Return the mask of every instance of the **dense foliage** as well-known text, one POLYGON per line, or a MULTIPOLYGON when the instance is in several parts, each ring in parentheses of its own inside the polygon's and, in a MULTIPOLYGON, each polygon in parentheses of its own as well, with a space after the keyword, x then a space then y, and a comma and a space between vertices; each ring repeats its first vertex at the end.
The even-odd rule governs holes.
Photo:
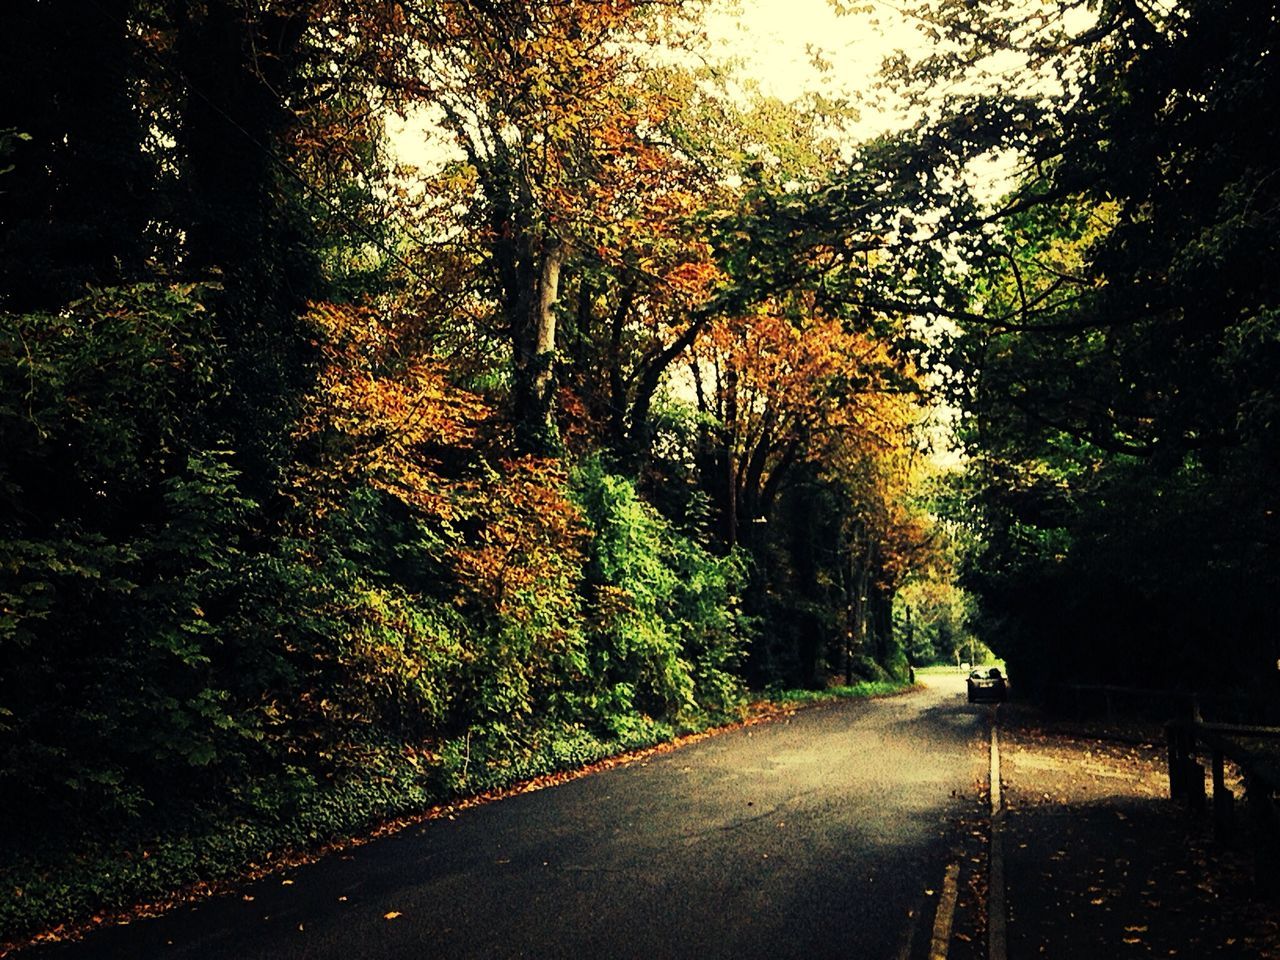
MULTIPOLYGON (((939 40, 938 54, 900 80, 931 83, 965 77, 978 105, 971 116, 1005 118, 995 130, 966 125, 972 150, 1008 148, 1022 156, 1012 192, 957 245, 964 262, 942 311, 955 325, 942 349, 972 466, 953 499, 977 536, 967 579, 980 600, 982 637, 1006 656, 1025 689, 1041 690, 1062 677, 1199 691, 1216 710, 1256 716, 1273 714, 1277 691, 1276 468, 1277 294, 1273 264, 1277 250, 1276 112, 1280 89, 1274 58, 1280 27, 1272 4, 1183 2, 1049 3, 1025 10, 937 2, 922 11, 939 40), (1000 63, 1013 65, 1013 75, 991 82, 1000 63)), ((934 130, 954 130, 965 118, 950 113, 934 130)))
POLYGON ((825 282, 766 265, 748 243, 786 196, 811 194, 839 156, 840 108, 732 98, 716 72, 676 66, 670 47, 694 42, 692 3, 330 3, 323 0, 101 0, 72 17, 50 0, 16 0, 0 20, 0 658, 0 851, 5 867, 0 925, 7 936, 237 870, 270 850, 309 845, 441 799, 594 759, 738 715, 748 687, 906 676, 891 600, 930 548, 929 519, 908 504, 920 382, 897 322, 834 297, 825 282), (429 160, 416 170, 397 160, 387 131, 398 118, 425 125, 429 160))
POLYGON ((884 81, 916 113, 905 131, 851 144, 849 105, 815 97, 782 104, 699 60, 697 3, 674 1, 95 0, 73 18, 51 0, 13 0, 0 15, 0 780, 1 925, 8 936, 241 868, 268 850, 311 845, 457 794, 487 789, 738 716, 750 688, 880 690, 922 661, 1005 655, 1024 693, 1065 677, 1233 693, 1239 712, 1261 715, 1277 700, 1277 236, 1277 14, 1260 3, 921 0, 912 11, 933 45, 925 58, 891 57, 884 81), (955 409, 964 467, 942 477, 925 448, 942 400, 955 409), (975 170, 995 156, 1016 168, 997 200, 975 191, 975 170))

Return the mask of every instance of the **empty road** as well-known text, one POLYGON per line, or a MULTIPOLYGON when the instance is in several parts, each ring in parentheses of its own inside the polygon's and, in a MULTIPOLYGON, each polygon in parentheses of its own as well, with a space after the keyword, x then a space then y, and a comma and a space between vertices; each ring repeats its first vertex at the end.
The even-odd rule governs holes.
POLYGON ((80 943, 37 948, 21 956, 62 960, 174 958, 341 960, 401 958, 769 958, 892 958, 927 955, 937 896, 947 864, 956 860, 956 819, 981 811, 977 790, 985 774, 985 709, 966 705, 960 677, 928 677, 929 688, 893 698, 819 705, 780 721, 733 731, 633 765, 461 812, 455 820, 440 819, 168 915, 98 932, 80 943))

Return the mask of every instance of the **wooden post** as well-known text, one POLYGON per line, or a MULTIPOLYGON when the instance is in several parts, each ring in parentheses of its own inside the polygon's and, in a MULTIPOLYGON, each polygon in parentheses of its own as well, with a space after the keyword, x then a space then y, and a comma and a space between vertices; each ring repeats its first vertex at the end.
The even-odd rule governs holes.
POLYGON ((1246 770, 1245 776, 1246 798, 1254 833, 1254 877, 1256 894, 1263 899, 1272 899, 1280 895, 1280 826, 1277 822, 1270 786, 1261 778, 1246 770))
POLYGON ((1183 795, 1181 773, 1181 766, 1180 735, 1175 723, 1167 723, 1165 728, 1167 745, 1167 759, 1170 799, 1175 800, 1181 799, 1183 795))
POLYGON ((1194 728, 1182 722, 1172 721, 1166 725, 1168 752, 1168 770, 1171 799, 1184 799, 1193 812, 1203 811, 1206 799, 1204 780, 1204 767, 1194 759, 1195 735, 1194 728))
POLYGON ((1184 762, 1186 794, 1191 811, 1198 814, 1204 811, 1206 804, 1206 794, 1204 777, 1205 771, 1203 765, 1196 761, 1194 757, 1188 756, 1184 762))
POLYGON ((1232 829, 1234 795, 1225 785, 1224 764, 1224 756, 1221 748, 1214 748, 1212 758, 1213 808, 1215 841, 1224 845, 1230 840, 1232 829))

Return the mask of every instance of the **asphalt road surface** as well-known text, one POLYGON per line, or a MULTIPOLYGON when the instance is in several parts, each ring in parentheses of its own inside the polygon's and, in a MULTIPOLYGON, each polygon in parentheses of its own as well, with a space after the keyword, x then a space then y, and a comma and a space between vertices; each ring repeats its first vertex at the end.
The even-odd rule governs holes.
POLYGON ((961 678, 928 677, 929 688, 893 698, 819 705, 787 719, 721 734, 647 761, 461 812, 455 820, 439 819, 159 918, 99 931, 82 942, 36 949, 23 957, 75 960, 108 959, 411 958, 752 958, 899 958, 910 939, 912 957, 927 955, 935 909, 924 891, 937 889, 954 854, 957 819, 979 808, 985 709, 965 704, 961 678))

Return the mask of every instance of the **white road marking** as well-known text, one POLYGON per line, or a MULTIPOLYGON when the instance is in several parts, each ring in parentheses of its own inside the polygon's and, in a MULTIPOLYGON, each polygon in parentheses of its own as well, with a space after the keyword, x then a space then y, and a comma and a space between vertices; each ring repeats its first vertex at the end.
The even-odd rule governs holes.
POLYGON ((934 924, 930 954, 930 960, 946 960, 950 939, 958 891, 959 863, 952 863, 947 866, 934 924))
POLYGON ((1003 823, 1003 805, 998 730, 998 707, 991 712, 990 767, 991 839, 989 857, 988 912, 988 960, 1007 960, 1007 917, 1002 829, 1003 823))

